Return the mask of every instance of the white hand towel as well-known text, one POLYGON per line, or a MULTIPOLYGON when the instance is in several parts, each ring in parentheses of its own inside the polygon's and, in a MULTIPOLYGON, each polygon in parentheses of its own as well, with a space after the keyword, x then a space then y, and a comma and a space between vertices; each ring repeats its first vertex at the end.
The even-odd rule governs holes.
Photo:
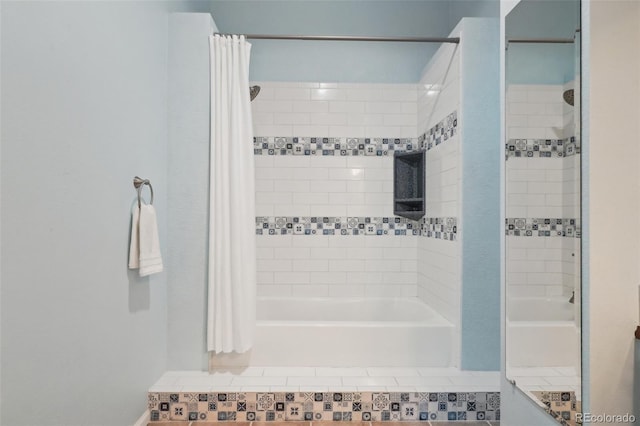
POLYGON ((139 240, 139 223, 140 209, 137 204, 136 204, 132 212, 131 233, 130 243, 129 260, 129 269, 135 269, 139 268, 140 249, 139 240))
POLYGON ((163 271, 163 266, 160 249, 156 213, 153 206, 142 204, 139 216, 139 247, 140 251, 139 262, 140 267, 139 272, 140 276, 145 276, 163 271))

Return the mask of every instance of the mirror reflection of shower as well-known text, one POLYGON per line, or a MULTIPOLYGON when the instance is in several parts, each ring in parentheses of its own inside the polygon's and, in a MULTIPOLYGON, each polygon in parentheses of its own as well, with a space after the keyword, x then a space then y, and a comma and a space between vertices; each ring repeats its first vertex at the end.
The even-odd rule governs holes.
POLYGON ((252 86, 250 86, 250 101, 252 101, 256 98, 260 91, 260 86, 256 85, 252 86))
POLYGON ((580 44, 580 10, 578 1, 541 2, 534 0, 522 0, 505 18, 505 35, 509 48, 506 53, 506 130, 508 147, 505 165, 505 214, 508 225, 505 242, 506 296, 505 340, 506 352, 506 375, 512 384, 562 425, 577 425, 577 414, 582 410, 582 396, 581 225, 581 183, 580 92, 581 79, 580 44), (533 25, 540 16, 555 16, 559 24, 551 31, 542 31, 533 25))

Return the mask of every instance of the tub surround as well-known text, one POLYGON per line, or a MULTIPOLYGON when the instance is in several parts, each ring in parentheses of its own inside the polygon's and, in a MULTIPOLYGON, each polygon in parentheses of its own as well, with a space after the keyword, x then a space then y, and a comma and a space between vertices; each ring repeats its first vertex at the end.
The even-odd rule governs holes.
POLYGON ((507 202, 506 210, 507 258, 507 287, 508 297, 571 296, 574 289, 580 261, 575 255, 579 250, 581 232, 580 209, 580 165, 581 142, 575 127, 574 108, 563 100, 563 92, 574 87, 574 81, 563 84, 548 84, 534 85, 512 84, 507 87, 507 107, 508 121, 506 152, 506 180, 507 202), (560 237, 557 242, 544 242, 529 238, 522 239, 518 237, 560 237))
POLYGON ((416 128, 416 86, 412 84, 368 84, 255 82, 263 88, 252 104, 254 116, 257 215, 256 236, 259 249, 258 292, 260 296, 288 297, 293 296, 330 297, 377 297, 389 295, 416 297, 416 239, 412 234, 417 225, 404 220, 397 222, 393 214, 393 150, 415 149, 419 145, 416 128))
POLYGON ((311 297, 416 297, 416 258, 415 247, 419 238, 390 235, 363 236, 319 235, 257 235, 258 255, 258 295, 276 297, 304 296, 311 297))
MULTIPOLYGON (((418 85, 418 101, 417 105, 418 131, 423 135, 427 135, 440 126, 441 116, 454 118, 450 111, 456 111, 454 122, 456 130, 446 141, 438 141, 437 147, 428 151, 425 157, 425 208, 427 216, 456 217, 456 237, 460 237, 460 231, 463 226, 459 219, 461 173, 460 168, 460 129, 462 125, 460 103, 460 59, 459 46, 443 44, 425 68, 418 85)), ((452 244, 442 241, 419 239, 418 244, 418 298, 445 317, 457 328, 459 327, 461 278, 460 271, 460 247, 458 243, 452 244)), ((459 342, 454 348, 455 359, 459 358, 459 342)))
POLYGON ((498 248, 499 238, 490 231, 497 226, 498 210, 488 206, 493 200, 498 206, 498 194, 484 187, 497 188, 498 163, 490 172, 462 166, 464 158, 470 164, 494 164, 492 143, 496 136, 488 129, 489 112, 475 112, 474 107, 485 111, 490 95, 472 88, 494 80, 497 72, 486 65, 486 58, 474 50, 492 54, 488 47, 495 41, 490 20, 462 20, 452 35, 468 32, 461 45, 442 45, 427 66, 419 83, 415 85, 359 85, 335 83, 282 83, 256 82, 266 91, 253 102, 256 164, 258 222, 256 228, 260 251, 258 292, 263 296, 317 295, 333 297, 399 295, 418 298, 452 323, 457 337, 463 322, 468 326, 467 336, 453 338, 452 363, 460 366, 462 346, 469 347, 466 368, 492 369, 498 366, 499 315, 486 315, 486 306, 498 306, 498 255, 484 254, 498 248), (426 149, 426 224, 435 225, 422 234, 433 238, 410 238, 418 234, 413 223, 400 221, 398 230, 393 212, 393 178, 392 152, 416 149, 426 149), (480 219, 470 215, 473 224, 465 238, 461 214, 463 192, 472 210, 486 213, 480 219), (474 71, 461 72, 462 50, 474 71), (467 276, 468 297, 463 297, 463 270, 467 276), (304 240, 321 234, 328 239, 304 240), (335 252, 326 249, 332 247, 349 249, 335 252), (483 353, 478 362, 472 361, 476 353, 483 353), (473 119, 465 125, 465 113, 473 119), (463 263, 462 249, 469 254, 463 263), (469 94, 463 94, 462 86, 469 88, 469 94), (484 99, 479 105, 474 96, 484 99), (460 131, 467 128, 467 138, 460 131))
POLYGON ((378 297, 383 296, 417 297, 418 290, 417 236, 452 241, 457 239, 458 217, 429 215, 418 222, 393 216, 393 152, 426 149, 427 154, 438 151, 456 137, 458 125, 457 110, 445 111, 419 134, 416 128, 418 85, 256 82, 262 87, 260 95, 252 104, 254 116, 257 204, 256 232, 259 249, 258 293, 262 296, 378 297))

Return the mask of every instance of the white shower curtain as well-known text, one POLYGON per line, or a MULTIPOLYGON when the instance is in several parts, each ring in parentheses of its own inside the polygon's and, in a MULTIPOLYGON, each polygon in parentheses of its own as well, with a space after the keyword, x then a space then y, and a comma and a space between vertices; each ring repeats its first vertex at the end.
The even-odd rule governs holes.
POLYGON ((217 36, 210 36, 211 104, 209 261, 208 290, 208 351, 243 353, 252 347, 254 333, 256 305, 255 197, 253 139, 248 75, 251 45, 241 36, 217 36))

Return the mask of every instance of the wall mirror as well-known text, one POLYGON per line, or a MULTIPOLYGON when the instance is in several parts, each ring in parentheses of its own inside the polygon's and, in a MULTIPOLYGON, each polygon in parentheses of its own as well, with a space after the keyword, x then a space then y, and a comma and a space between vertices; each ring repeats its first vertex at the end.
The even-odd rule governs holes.
POLYGON ((581 237, 580 70, 580 3, 576 0, 543 1, 523 0, 506 16, 506 186, 506 356, 507 376, 510 381, 563 425, 576 425, 576 413, 580 411, 581 389, 581 237))

